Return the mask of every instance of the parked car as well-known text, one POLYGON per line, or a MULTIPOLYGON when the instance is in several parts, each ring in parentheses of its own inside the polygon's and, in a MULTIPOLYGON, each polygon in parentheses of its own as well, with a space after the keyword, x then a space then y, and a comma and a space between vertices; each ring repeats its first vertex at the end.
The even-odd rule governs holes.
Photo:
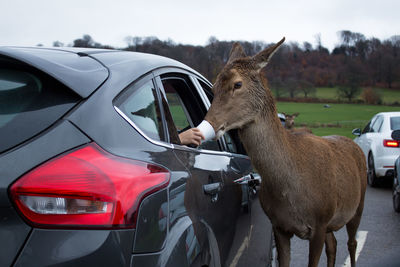
POLYGON ((378 185, 379 181, 386 177, 392 179, 394 174, 394 162, 400 153, 399 142, 391 138, 391 134, 393 130, 400 129, 400 112, 382 112, 375 115, 367 124, 362 131, 358 128, 353 130, 353 134, 357 136, 354 140, 362 149, 366 158, 368 169, 368 184, 374 187, 378 185))
MULTIPOLYGON (((393 180, 392 193, 393 207, 396 212, 400 212, 400 173, 399 175, 400 169, 400 155, 398 156, 396 160, 394 166, 394 176, 393 180)), ((391 136, 393 140, 400 141, 400 130, 396 130, 392 132, 391 136)))
POLYGON ((283 126, 285 126, 286 122, 286 118, 284 114, 282 113, 278 113, 278 116, 283 126))
POLYGON ((272 256, 272 230, 269 222, 262 225, 262 233, 252 234, 254 223, 249 205, 256 205, 247 194, 254 191, 252 180, 252 165, 235 132, 228 133, 218 141, 211 140, 196 148, 181 145, 178 132, 200 124, 212 100, 211 84, 200 74, 183 64, 168 58, 146 54, 113 50, 66 48, 34 48, 0 47, 0 244, 0 266, 228 266, 232 263, 242 265, 250 259, 257 266, 269 264, 272 256), (250 244, 262 247, 263 255, 254 255, 250 244))

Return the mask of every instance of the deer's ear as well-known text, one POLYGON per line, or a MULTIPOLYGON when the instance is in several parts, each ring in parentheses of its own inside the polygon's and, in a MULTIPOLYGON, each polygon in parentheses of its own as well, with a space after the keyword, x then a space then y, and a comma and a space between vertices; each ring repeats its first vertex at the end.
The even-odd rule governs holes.
POLYGON ((246 57, 246 53, 245 53, 243 48, 240 44, 239 42, 235 42, 233 45, 231 50, 230 53, 229 59, 227 63, 228 64, 239 58, 241 58, 246 57))
POLYGON ((259 71, 267 65, 270 59, 285 40, 285 37, 283 37, 279 42, 274 45, 267 48, 260 52, 254 56, 253 55, 253 59, 258 68, 259 71))

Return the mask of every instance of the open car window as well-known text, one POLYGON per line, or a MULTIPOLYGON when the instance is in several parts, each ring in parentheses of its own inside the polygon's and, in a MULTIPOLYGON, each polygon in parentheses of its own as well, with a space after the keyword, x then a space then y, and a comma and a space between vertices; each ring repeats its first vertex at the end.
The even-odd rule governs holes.
MULTIPOLYGON (((161 82, 168 104, 168 109, 177 132, 180 133, 184 131, 197 126, 203 119, 206 113, 206 109, 195 87, 187 75, 181 74, 165 74, 160 77, 161 82)), ((219 142, 214 140, 210 140, 201 144, 198 148, 207 150, 222 151, 219 142)), ((172 123, 167 120, 167 123, 172 123)), ((174 144, 173 140, 170 141, 174 144)), ((172 128, 169 125, 168 128, 172 128)))
MULTIPOLYGON (((247 152, 245 150, 243 145, 240 140, 237 130, 230 130, 230 131, 224 134, 225 146, 227 147, 223 150, 225 150, 232 153, 238 154, 247 155, 247 152)), ((198 81, 210 102, 211 103, 213 99, 213 95, 212 90, 210 85, 199 79, 198 80, 198 81)))

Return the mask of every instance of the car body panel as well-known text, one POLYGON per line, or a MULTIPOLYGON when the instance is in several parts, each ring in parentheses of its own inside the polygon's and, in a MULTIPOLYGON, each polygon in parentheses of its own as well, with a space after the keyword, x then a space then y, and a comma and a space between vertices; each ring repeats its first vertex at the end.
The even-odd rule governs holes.
POLYGON ((33 229, 32 233, 29 238, 20 255, 16 261, 14 266, 50 266, 54 265, 67 266, 129 266, 132 246, 132 241, 134 234, 134 230, 76 230, 33 229))
POLYGON ((90 140, 75 128, 72 124, 66 121, 59 122, 59 124, 45 132, 35 139, 28 142, 18 148, 8 152, 0 156, 0 242, 8 245, 3 247, 5 248, 0 250, 0 266, 7 266, 11 264, 18 253, 21 247, 24 243, 31 229, 21 218, 12 206, 8 197, 8 188, 16 179, 26 172, 43 162, 59 154, 88 142, 90 140), (61 138, 64 142, 58 142, 61 138), (47 145, 51 143, 51 147, 47 145))

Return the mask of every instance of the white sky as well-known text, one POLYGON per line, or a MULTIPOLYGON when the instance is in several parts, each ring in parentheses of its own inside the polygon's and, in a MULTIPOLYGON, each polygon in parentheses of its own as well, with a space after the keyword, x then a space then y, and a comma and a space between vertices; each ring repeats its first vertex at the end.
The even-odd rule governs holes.
POLYGON ((322 45, 331 50, 339 43, 337 32, 343 30, 362 33, 368 38, 373 37, 383 40, 400 33, 400 0, 224 0, 139 0, 0 0, 0 45, 11 45, 34 46, 40 43, 51 47, 54 41, 59 41, 67 45, 87 33, 97 42, 117 47, 126 47, 125 36, 154 36, 162 40, 170 38, 177 43, 200 45, 205 45, 210 36, 214 36, 219 40, 237 40, 254 41, 259 40, 267 43, 278 42, 284 35, 287 41, 296 41, 301 45, 305 40, 316 46, 315 36, 320 33, 322 45))

